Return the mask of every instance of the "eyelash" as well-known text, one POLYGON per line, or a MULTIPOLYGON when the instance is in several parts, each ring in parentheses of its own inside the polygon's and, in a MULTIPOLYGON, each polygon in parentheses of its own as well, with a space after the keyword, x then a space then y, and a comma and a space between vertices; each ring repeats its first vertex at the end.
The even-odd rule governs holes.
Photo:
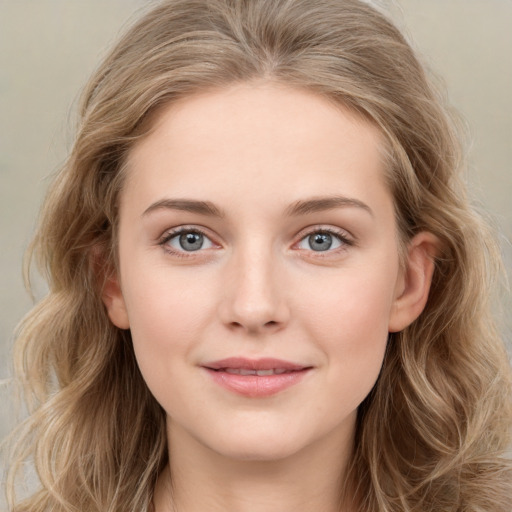
POLYGON ((298 249, 314 254, 314 257, 319 258, 326 258, 340 253, 355 245, 355 241, 349 237, 346 231, 339 230, 329 227, 317 227, 301 233, 300 236, 299 241, 293 245, 296 246, 312 235, 321 234, 327 234, 337 239, 340 243, 340 247, 330 250, 330 248, 324 251, 315 251, 311 249, 298 249))
MULTIPOLYGON (((355 245, 355 241, 347 236, 346 232, 330 228, 318 227, 301 233, 298 241, 292 245, 295 247, 309 237, 316 234, 327 234, 332 236, 340 242, 341 246, 332 250, 321 251, 317 251, 305 249, 297 249, 315 254, 315 257, 327 257, 345 250, 350 247, 355 245)), ((169 241, 183 234, 190 233, 200 234, 215 245, 205 231, 197 227, 192 227, 184 226, 172 230, 164 234, 158 243, 166 252, 180 258, 189 258, 194 256, 196 252, 201 252, 201 249, 195 251, 175 250, 168 245, 169 241)))
POLYGON ((183 250, 181 251, 173 249, 168 243, 173 239, 183 234, 189 233, 193 233, 202 235, 205 239, 212 240, 202 229, 195 227, 182 226, 165 233, 158 243, 166 252, 180 258, 187 258, 193 256, 195 252, 200 252, 200 250, 196 251, 187 251, 183 250))

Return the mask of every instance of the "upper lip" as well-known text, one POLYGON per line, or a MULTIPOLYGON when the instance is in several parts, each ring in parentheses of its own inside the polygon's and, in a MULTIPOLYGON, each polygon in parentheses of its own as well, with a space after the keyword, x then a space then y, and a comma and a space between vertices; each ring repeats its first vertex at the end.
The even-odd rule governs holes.
POLYGON ((296 371, 303 370, 307 368, 311 368, 311 366, 298 364, 284 360, 272 358, 268 358, 252 359, 240 357, 233 357, 207 363, 202 365, 203 367, 214 370, 231 369, 265 370, 280 369, 291 371, 296 371))

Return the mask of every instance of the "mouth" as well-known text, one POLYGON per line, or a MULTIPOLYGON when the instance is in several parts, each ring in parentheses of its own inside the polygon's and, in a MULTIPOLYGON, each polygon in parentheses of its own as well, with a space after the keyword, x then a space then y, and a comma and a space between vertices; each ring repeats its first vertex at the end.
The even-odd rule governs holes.
POLYGON ((282 360, 269 358, 254 360, 243 358, 229 358, 205 364, 202 366, 216 383, 225 389, 243 396, 254 398, 274 395, 300 382, 313 367, 282 360))
POLYGON ((296 371, 300 371, 306 368, 311 368, 311 366, 307 366, 280 359, 270 358, 251 359, 240 357, 232 357, 204 364, 203 366, 212 370, 221 371, 237 371, 252 372, 246 375, 252 375, 259 372, 271 371, 277 373, 282 373, 296 371))
POLYGON ((252 375, 264 376, 275 375, 281 375, 285 373, 290 373, 298 370, 287 370, 282 368, 278 368, 265 370, 255 370, 244 368, 222 368, 224 369, 213 370, 216 371, 224 371, 229 374, 240 375, 245 375, 243 376, 252 375))

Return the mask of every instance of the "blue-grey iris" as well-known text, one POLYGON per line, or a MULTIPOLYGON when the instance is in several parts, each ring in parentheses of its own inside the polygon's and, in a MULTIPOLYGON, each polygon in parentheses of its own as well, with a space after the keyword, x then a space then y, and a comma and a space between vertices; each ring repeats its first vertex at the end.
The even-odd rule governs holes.
POLYGON ((182 249, 186 251, 195 251, 201 249, 203 245, 204 241, 204 237, 201 233, 193 232, 187 232, 189 233, 184 233, 180 235, 179 239, 179 243, 182 249))
POLYGON ((308 239, 309 244, 312 250, 317 251, 325 251, 331 248, 333 241, 332 236, 328 233, 316 233, 309 236, 308 239))

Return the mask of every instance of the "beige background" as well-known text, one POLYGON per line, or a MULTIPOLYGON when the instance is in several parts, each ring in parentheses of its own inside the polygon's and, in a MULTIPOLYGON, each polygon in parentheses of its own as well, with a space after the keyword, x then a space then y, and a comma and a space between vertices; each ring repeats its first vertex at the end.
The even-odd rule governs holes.
MULTIPOLYGON (((0 330, 0 380, 10 376, 10 355, 13 327, 32 305, 21 280, 21 257, 30 239, 41 200, 48 183, 48 177, 61 163, 72 141, 73 111, 79 90, 102 55, 132 13, 147 2, 142 0, 0 0, 0 330)), ((512 270, 512 171, 512 0, 399 0, 392 8, 397 21, 413 39, 428 65, 444 78, 452 101, 470 123, 472 136, 470 184, 475 195, 492 215, 499 227, 508 271, 512 270)), ((13 419, 8 402, 10 390, 6 385, 0 391, 0 439, 13 419)), ((504 301, 507 311, 511 306, 510 295, 504 301)), ((512 338, 508 319, 507 338, 512 338)), ((44 286, 39 285, 38 295, 44 292, 44 286)))

